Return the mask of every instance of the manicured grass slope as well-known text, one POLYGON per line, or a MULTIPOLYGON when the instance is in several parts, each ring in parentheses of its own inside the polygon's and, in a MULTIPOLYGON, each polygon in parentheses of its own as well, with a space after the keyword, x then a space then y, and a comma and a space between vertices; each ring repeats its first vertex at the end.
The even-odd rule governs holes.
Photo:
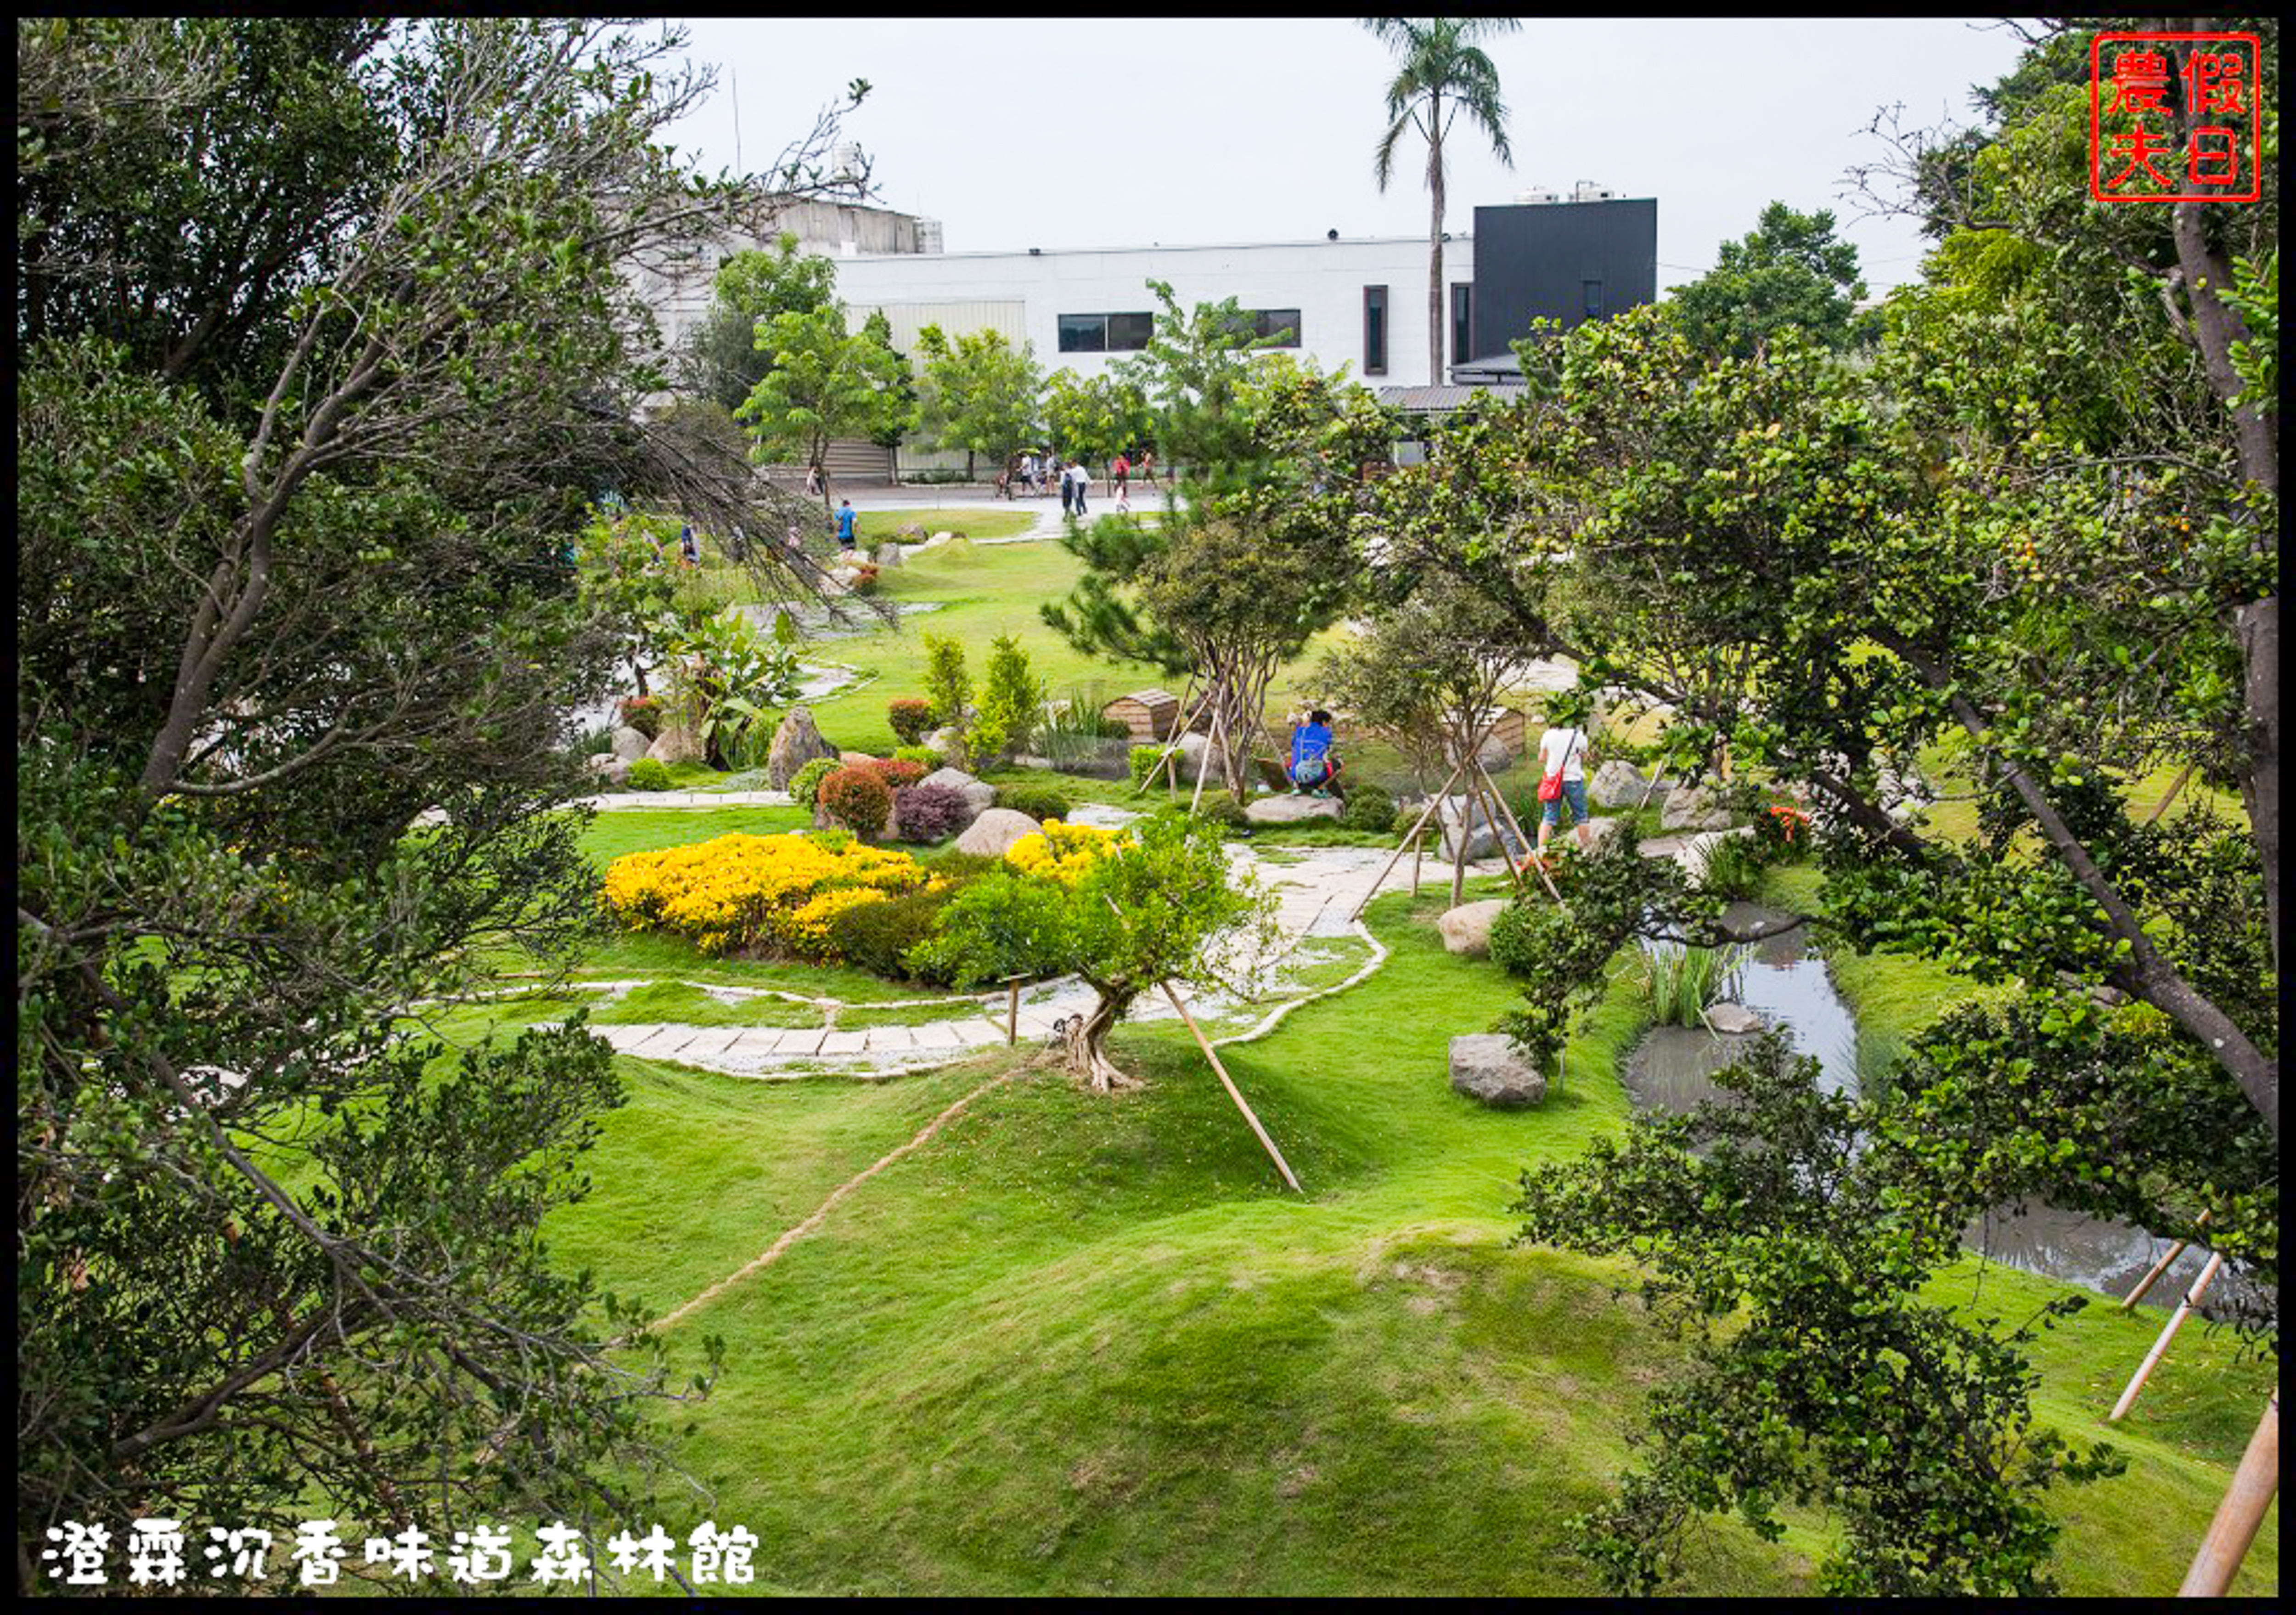
MULTIPOLYGON (((1667 1372, 1675 1353, 1614 1290, 1628 1270, 1548 1251, 1508 1251, 1505 1205, 1525 1163, 1572 1157, 1628 1114, 1610 1065, 1636 1026, 1622 996, 1572 1052, 1569 1081, 1539 1111, 1500 1116, 1451 1094, 1442 1076, 1447 1037, 1488 1023, 1513 998, 1496 970, 1449 958, 1395 895, 1371 910, 1395 957, 1363 987, 1297 1012, 1271 1038, 1225 1051, 1231 1069, 1309 1191, 1292 1198, 1178 1027, 1120 1033, 1119 1060, 1151 1080, 1144 1092, 1095 1098, 1052 1074, 1028 1074, 985 1097, 927 1147, 866 1183, 808 1238, 673 1331, 682 1347, 713 1331, 727 1340, 730 1368, 683 1454, 716 1496, 674 1532, 707 1515, 758 1530, 765 1576, 823 1590, 940 1592, 1569 1593, 1591 1584, 1564 1545, 1564 1519, 1605 1495, 1645 1388, 1667 1372)), ((844 1079, 759 1084, 625 1059, 633 1091, 594 1159, 594 1196, 553 1224, 555 1250, 666 1311, 757 1255, 843 1182, 1013 1057, 998 1051, 971 1065, 873 1085, 844 1079)), ((2169 1591, 2214 1504, 2270 1376, 2195 1330, 2120 1440, 2136 1456, 2130 1476, 2068 1497, 2061 1574, 2077 1591, 2169 1591)), ((2044 1414, 2086 1436, 2157 1324, 2093 1307, 2042 1347, 2044 1414)), ((1820 1522, 1807 1520, 1774 1548, 1724 1524, 1696 1557, 1693 1586, 1723 1594, 1806 1591, 1820 1522)), ((2057 1288, 1992 1268, 1983 1274, 1980 1309, 2019 1318, 2057 1288)), ((2273 1587, 2277 1557, 2268 1522, 2244 1585, 2273 1587)), ((1974 1264, 1939 1281, 1939 1298, 1968 1299, 1974 1264)))

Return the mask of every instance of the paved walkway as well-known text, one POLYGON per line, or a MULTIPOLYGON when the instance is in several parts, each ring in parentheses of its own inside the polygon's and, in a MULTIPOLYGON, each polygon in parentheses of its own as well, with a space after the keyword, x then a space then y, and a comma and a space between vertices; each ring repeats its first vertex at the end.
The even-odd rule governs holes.
MULTIPOLYGON (((831 1071, 880 1076, 940 1065, 1006 1040, 1012 1001, 1005 993, 849 1005, 776 990, 705 985, 703 990, 727 1002, 762 995, 813 1003, 821 1008, 830 1024, 813 1028, 704 1026, 676 1022, 594 1026, 618 1051, 739 1075, 766 1078, 831 1071), (868 1016, 873 1009, 948 1004, 949 1016, 914 1025, 838 1028, 840 1015, 868 1016)), ((1195 996, 1188 1005, 1200 1022, 1227 1018, 1264 1003, 1269 1008, 1251 1026, 1213 1041, 1222 1043, 1261 1036, 1300 1003, 1337 989, 1288 991, 1300 943, 1310 938, 1357 937, 1372 950, 1368 963, 1341 986, 1352 985, 1384 960, 1385 950, 1349 915, 1390 855, 1385 849, 1351 847, 1283 849, 1299 862, 1269 862, 1244 845, 1231 845, 1227 852, 1239 874, 1252 875, 1276 895, 1277 944, 1262 959, 1230 958, 1226 970, 1248 993, 1208 993, 1195 996)), ((1089 1010, 1097 997, 1094 989, 1072 976, 1024 988, 1019 1005, 1017 1036, 1037 1042, 1053 1038, 1058 1022, 1089 1010)), ((1137 1022, 1177 1018, 1168 1000, 1143 996, 1127 1018, 1137 1022)), ((1119 824, 1138 815, 1101 804, 1079 804, 1078 821, 1119 824)), ((580 989, 610 1002, 643 982, 580 983, 580 989)), ((641 794, 630 805, 654 805, 661 796, 701 794, 641 794)))

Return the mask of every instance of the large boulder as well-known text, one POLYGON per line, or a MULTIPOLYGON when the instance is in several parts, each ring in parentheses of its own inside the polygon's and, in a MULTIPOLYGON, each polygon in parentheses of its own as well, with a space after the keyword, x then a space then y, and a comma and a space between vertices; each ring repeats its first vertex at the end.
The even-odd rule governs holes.
POLYGON ((930 542, 936 544, 945 544, 952 541, 956 535, 947 530, 942 530, 932 534, 930 542))
POLYGON ((1751 1034, 1761 1031, 1767 1023, 1759 1013, 1741 1004, 1731 1002, 1717 1002, 1708 1006, 1705 1011, 1706 1022, 1715 1033, 1726 1035, 1751 1034))
POLYGON ((768 786, 775 789, 787 789, 791 778, 808 763, 820 758, 838 758, 840 751, 821 736, 807 706, 792 706, 775 731, 769 752, 767 768, 768 786))
POLYGON ((667 725, 648 747, 645 755, 668 765, 702 762, 706 757, 706 751, 698 731, 681 724, 667 725))
POLYGON ((889 540, 878 546, 873 556, 873 562, 879 568, 896 567, 902 565, 902 546, 898 540, 889 540))
POLYGON ((1256 825, 1280 825, 1317 820, 1339 821, 1343 811, 1343 804, 1336 799, 1281 795, 1259 797, 1248 803, 1244 811, 1247 822, 1256 825))
POLYGON ((1495 898, 1461 904, 1442 913, 1437 925, 1447 952, 1476 958, 1488 955, 1491 927, 1496 917, 1509 905, 1505 900, 1495 898))
POLYGON ((1650 783, 1634 765, 1622 760, 1614 759, 1602 764, 1587 780, 1588 797, 1593 804, 1611 809, 1633 808, 1639 804, 1650 783))
POLYGON ((944 767, 923 777, 918 784, 945 786, 959 792, 966 800, 971 819, 976 819, 994 804, 995 788, 963 770, 952 767, 944 767))
POLYGON ((614 729, 611 737, 611 756, 627 762, 634 762, 645 756, 650 744, 649 737, 640 730, 627 725, 620 725, 614 729))
POLYGON ((991 807, 980 814, 955 842, 955 849, 960 853, 980 857, 1002 857, 1022 837, 1038 832, 1042 827, 1035 818, 1014 810, 991 807))
POLYGON ((1522 1057, 1508 1036, 1498 1033, 1456 1035, 1449 1042, 1450 1085, 1456 1090, 1494 1109, 1520 1109, 1542 1101, 1547 1086, 1546 1077, 1522 1057))
POLYGON ((618 787, 627 784, 632 763, 630 759, 611 754, 591 755, 586 760, 587 766, 603 785, 618 787))
POLYGON ((1708 787, 1677 788, 1666 796, 1661 813, 1660 827, 1665 831, 1723 829, 1731 827, 1732 816, 1718 805, 1708 787))
POLYGON ((1206 777, 1210 784, 1226 784, 1225 762, 1203 734, 1192 731, 1181 738, 1177 767, 1183 782, 1193 784, 1201 775, 1206 777))
MULTIPOLYGON (((1473 861, 1505 855, 1520 860, 1532 849, 1521 845, 1513 831, 1502 818, 1495 823, 1481 803, 1463 795, 1447 798, 1437 812, 1442 827, 1442 857, 1447 861, 1456 860, 1462 839, 1465 842, 1467 861, 1473 861)), ((1526 825, 1526 832, 1535 836, 1536 831, 1526 825)))
POLYGON ((945 726, 928 732, 921 744, 954 765, 961 765, 965 759, 958 731, 954 726, 945 726))

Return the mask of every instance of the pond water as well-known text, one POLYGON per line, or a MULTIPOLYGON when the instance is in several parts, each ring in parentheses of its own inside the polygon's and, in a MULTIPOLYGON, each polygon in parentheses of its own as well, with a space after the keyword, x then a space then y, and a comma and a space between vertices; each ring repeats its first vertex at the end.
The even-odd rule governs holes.
MULTIPOLYGON (((1964 1230, 1964 1243, 1992 1260, 2120 1298, 2128 1293, 2171 1244, 2132 1224, 2070 1212, 2039 1201, 1997 1207, 1964 1230)), ((1834 988, 1824 960, 1808 953, 1805 928, 1796 928, 1760 942, 1742 970, 1736 1000, 1788 1031, 1798 1052, 1819 1059, 1821 1087, 1832 1092, 1856 1092, 1860 1084, 1857 1023, 1834 988)), ((1636 1106, 1680 1112, 1721 1094, 1711 1075, 1739 1058, 1754 1041, 1754 1034, 1722 1036, 1701 1028, 1655 1026, 1629 1055, 1621 1082, 1636 1106)), ((2184 1251, 2141 1304, 2173 1307, 2208 1259, 2208 1250, 2196 1245, 2184 1251)), ((1725 911, 1725 923, 1734 931, 1782 923, 1792 916, 1748 903, 1734 903, 1725 911)), ((2211 1285, 2204 1316, 2231 1293, 2234 1276, 2226 1271, 2211 1285)))

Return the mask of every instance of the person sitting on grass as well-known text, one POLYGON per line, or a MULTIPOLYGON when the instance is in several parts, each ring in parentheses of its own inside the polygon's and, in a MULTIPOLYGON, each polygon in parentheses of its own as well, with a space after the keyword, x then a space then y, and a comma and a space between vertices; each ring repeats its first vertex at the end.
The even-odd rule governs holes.
POLYGON ((1324 792, 1344 800, 1338 779, 1342 765, 1335 754, 1331 714, 1324 709, 1311 711, 1308 723, 1294 728, 1290 775, 1296 789, 1311 794, 1324 792))

